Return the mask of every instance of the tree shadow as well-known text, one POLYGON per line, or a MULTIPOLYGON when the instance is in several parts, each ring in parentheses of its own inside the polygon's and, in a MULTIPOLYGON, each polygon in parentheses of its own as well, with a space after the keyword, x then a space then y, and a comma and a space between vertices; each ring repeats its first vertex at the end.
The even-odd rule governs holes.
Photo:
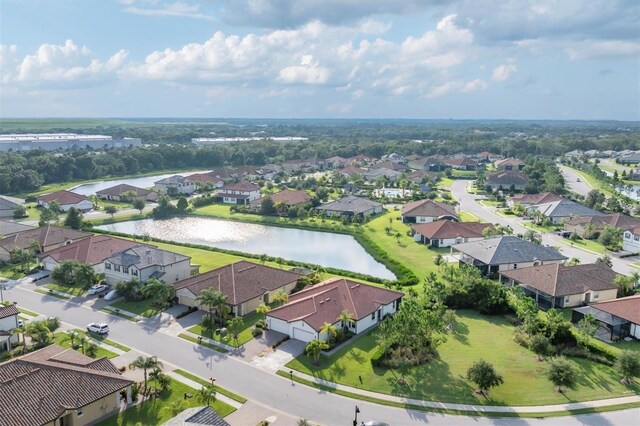
POLYGON ((469 327, 465 323, 457 321, 455 324, 450 334, 458 341, 463 344, 469 345, 468 337, 469 333, 469 327))

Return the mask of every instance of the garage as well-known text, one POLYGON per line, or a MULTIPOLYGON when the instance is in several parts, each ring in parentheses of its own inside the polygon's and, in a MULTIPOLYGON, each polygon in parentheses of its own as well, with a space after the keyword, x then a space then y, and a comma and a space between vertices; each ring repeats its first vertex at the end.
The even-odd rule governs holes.
POLYGON ((48 257, 44 259, 43 263, 43 267, 45 270, 52 271, 55 269, 58 264, 57 262, 49 257, 48 257))
POLYGON ((309 342, 315 339, 316 337, 315 333, 310 332, 299 328, 293 327, 292 329, 293 333, 292 338, 298 340, 305 342, 309 342))

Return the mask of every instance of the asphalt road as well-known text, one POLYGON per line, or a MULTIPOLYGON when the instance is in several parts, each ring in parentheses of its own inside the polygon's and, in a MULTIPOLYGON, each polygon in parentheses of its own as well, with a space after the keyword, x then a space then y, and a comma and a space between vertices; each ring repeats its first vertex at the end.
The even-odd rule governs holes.
POLYGON ((573 170, 565 166, 559 165, 560 171, 564 178, 566 183, 570 190, 580 195, 586 196, 593 188, 585 181, 573 170))
POLYGON ((297 384, 293 384, 288 380, 260 370, 238 359, 190 343, 166 333, 167 324, 152 321, 136 323, 79 305, 48 296, 18 286, 5 291, 5 298, 16 301, 19 307, 23 306, 47 316, 58 316, 65 322, 82 329, 90 322, 107 322, 110 326, 110 338, 150 355, 156 355, 164 362, 169 363, 203 377, 215 377, 218 384, 242 395, 250 400, 269 407, 275 411, 287 414, 295 418, 307 418, 313 422, 328 425, 350 425, 353 418, 354 408, 357 403, 361 411, 359 419, 364 421, 373 420, 383 421, 393 426, 418 424, 461 425, 467 424, 482 425, 537 425, 542 423, 557 425, 617 425, 636 424, 640 419, 640 409, 571 417, 560 417, 547 420, 533 419, 502 419, 446 415, 396 408, 358 401, 297 384))

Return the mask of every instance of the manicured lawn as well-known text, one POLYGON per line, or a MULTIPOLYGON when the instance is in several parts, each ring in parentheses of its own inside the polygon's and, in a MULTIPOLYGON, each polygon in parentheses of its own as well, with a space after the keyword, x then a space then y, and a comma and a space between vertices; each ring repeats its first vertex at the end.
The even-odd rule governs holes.
POLYGON ((563 227, 560 225, 549 225, 545 226, 537 224, 531 221, 523 221, 522 224, 523 226, 531 229, 541 233, 551 233, 556 232, 556 229, 559 229, 563 227))
POLYGON ((59 284, 55 283, 45 285, 46 289, 47 288, 74 296, 82 296, 87 290, 81 287, 70 285, 59 284))
POLYGON ((474 214, 470 212, 464 211, 460 211, 457 216, 459 216, 461 221, 466 222, 473 222, 482 221, 481 219, 474 214))
POLYGON ((140 315, 144 317, 150 317, 160 313, 163 309, 154 304, 152 298, 136 301, 130 301, 122 300, 112 304, 112 307, 124 310, 140 315))
MULTIPOLYGON (((119 426, 140 424, 143 425, 158 425, 162 424, 173 417, 171 411, 163 408, 168 406, 172 403, 178 401, 183 401, 184 409, 203 405, 195 397, 184 400, 184 393, 190 393, 195 395, 196 390, 184 384, 173 379, 170 379, 170 389, 157 398, 151 399, 131 407, 115 416, 104 420, 97 424, 103 426, 119 426)), ((236 410, 234 408, 220 401, 215 401, 211 406, 219 415, 223 417, 228 415, 236 410)))
POLYGON ((453 184, 456 181, 453 179, 445 177, 444 177, 440 179, 437 184, 437 187, 442 188, 450 188, 453 184))
POLYGON ((259 319, 263 319, 263 315, 253 312, 243 317, 244 325, 238 337, 238 345, 229 332, 223 337, 216 333, 212 336, 208 330, 203 330, 199 324, 187 329, 191 332, 226 344, 232 346, 236 347, 240 346, 254 338, 251 333, 251 329, 259 319))
POLYGON ((322 357, 320 367, 313 366, 309 357, 303 355, 289 363, 286 367, 332 381, 373 391, 421 399, 448 402, 499 405, 532 405, 555 404, 631 395, 640 391, 639 386, 629 387, 620 384, 618 375, 613 368, 580 359, 572 359, 577 365, 580 379, 575 390, 570 390, 563 395, 553 391, 553 386, 545 377, 546 363, 537 361, 533 353, 516 344, 513 339, 514 328, 503 317, 486 317, 472 311, 458 311, 457 335, 448 335, 448 340, 438 348, 440 357, 426 365, 412 368, 405 378, 409 385, 399 385, 400 372, 372 367, 370 359, 376 352, 375 331, 361 338, 330 357, 322 357), (493 364, 498 372, 504 376, 504 384, 491 390, 489 400, 474 393, 475 386, 466 379, 466 372, 473 362, 482 358, 493 364))
POLYGON ((0 277, 2 277, 12 279, 19 279, 24 277, 25 273, 16 269, 17 265, 13 265, 8 264, 0 266, 0 277))
POLYGON ((581 179, 593 188, 597 189, 604 193, 605 195, 610 196, 614 195, 614 191, 606 184, 599 181, 591 175, 580 170, 564 165, 568 168, 580 175, 581 179))
POLYGON ((86 331, 80 330, 77 331, 83 333, 86 335, 95 340, 102 342, 106 344, 117 348, 125 352, 129 352, 131 349, 128 347, 119 343, 113 341, 104 337, 104 336, 93 334, 86 331))
MULTIPOLYGON (((248 400, 241 396, 236 394, 216 385, 215 386, 217 392, 226 396, 234 400, 243 404, 248 400)), ((210 384, 210 381, 201 378, 185 371, 177 368, 174 372, 181 375, 202 385, 206 385, 210 384)))
POLYGON ((562 242, 567 245, 573 246, 598 253, 604 254, 609 252, 603 245, 594 240, 580 239, 573 242, 569 239, 563 239, 562 242))
MULTIPOLYGON (((54 343, 64 348, 71 348, 71 342, 65 332, 54 333, 54 343)), ((119 355, 98 346, 96 353, 96 359, 103 357, 113 358, 119 355)), ((75 343, 78 344, 80 339, 76 338, 75 343)), ((78 352, 82 353, 82 349, 78 349, 78 352)), ((78 330, 80 335, 83 331, 78 330)), ((92 337, 91 335, 89 341, 91 341, 92 337)))

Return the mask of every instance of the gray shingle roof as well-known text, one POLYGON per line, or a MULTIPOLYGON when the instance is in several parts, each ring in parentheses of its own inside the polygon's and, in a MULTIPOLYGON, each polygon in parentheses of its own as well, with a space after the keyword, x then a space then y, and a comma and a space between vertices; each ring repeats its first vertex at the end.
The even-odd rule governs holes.
POLYGON ((348 196, 341 199, 329 202, 316 208, 320 210, 325 210, 347 212, 353 212, 353 214, 361 214, 381 206, 383 204, 365 198, 353 196, 348 196))
POLYGON ((31 226, 25 225, 21 223, 5 221, 0 220, 0 236, 5 236, 19 232, 35 229, 31 226))
POLYGON ((165 266, 173 264, 190 258, 184 255, 146 245, 142 245, 131 248, 115 253, 106 260, 115 265, 120 265, 124 267, 129 267, 135 265, 140 269, 156 265, 165 266))
POLYGON ((162 184, 166 185, 186 183, 191 182, 189 179, 184 177, 180 175, 174 175, 154 182, 154 184, 162 184))
POLYGON ((529 208, 539 210, 544 215, 550 217, 569 217, 592 216, 603 216, 603 213, 571 200, 567 199, 563 199, 558 201, 534 205, 529 208))
POLYGON ((541 246, 521 239, 513 236, 501 236, 478 241, 459 244, 453 246, 453 248, 485 264, 490 265, 531 262, 535 260, 545 261, 562 260, 568 259, 559 253, 555 248, 541 246))

